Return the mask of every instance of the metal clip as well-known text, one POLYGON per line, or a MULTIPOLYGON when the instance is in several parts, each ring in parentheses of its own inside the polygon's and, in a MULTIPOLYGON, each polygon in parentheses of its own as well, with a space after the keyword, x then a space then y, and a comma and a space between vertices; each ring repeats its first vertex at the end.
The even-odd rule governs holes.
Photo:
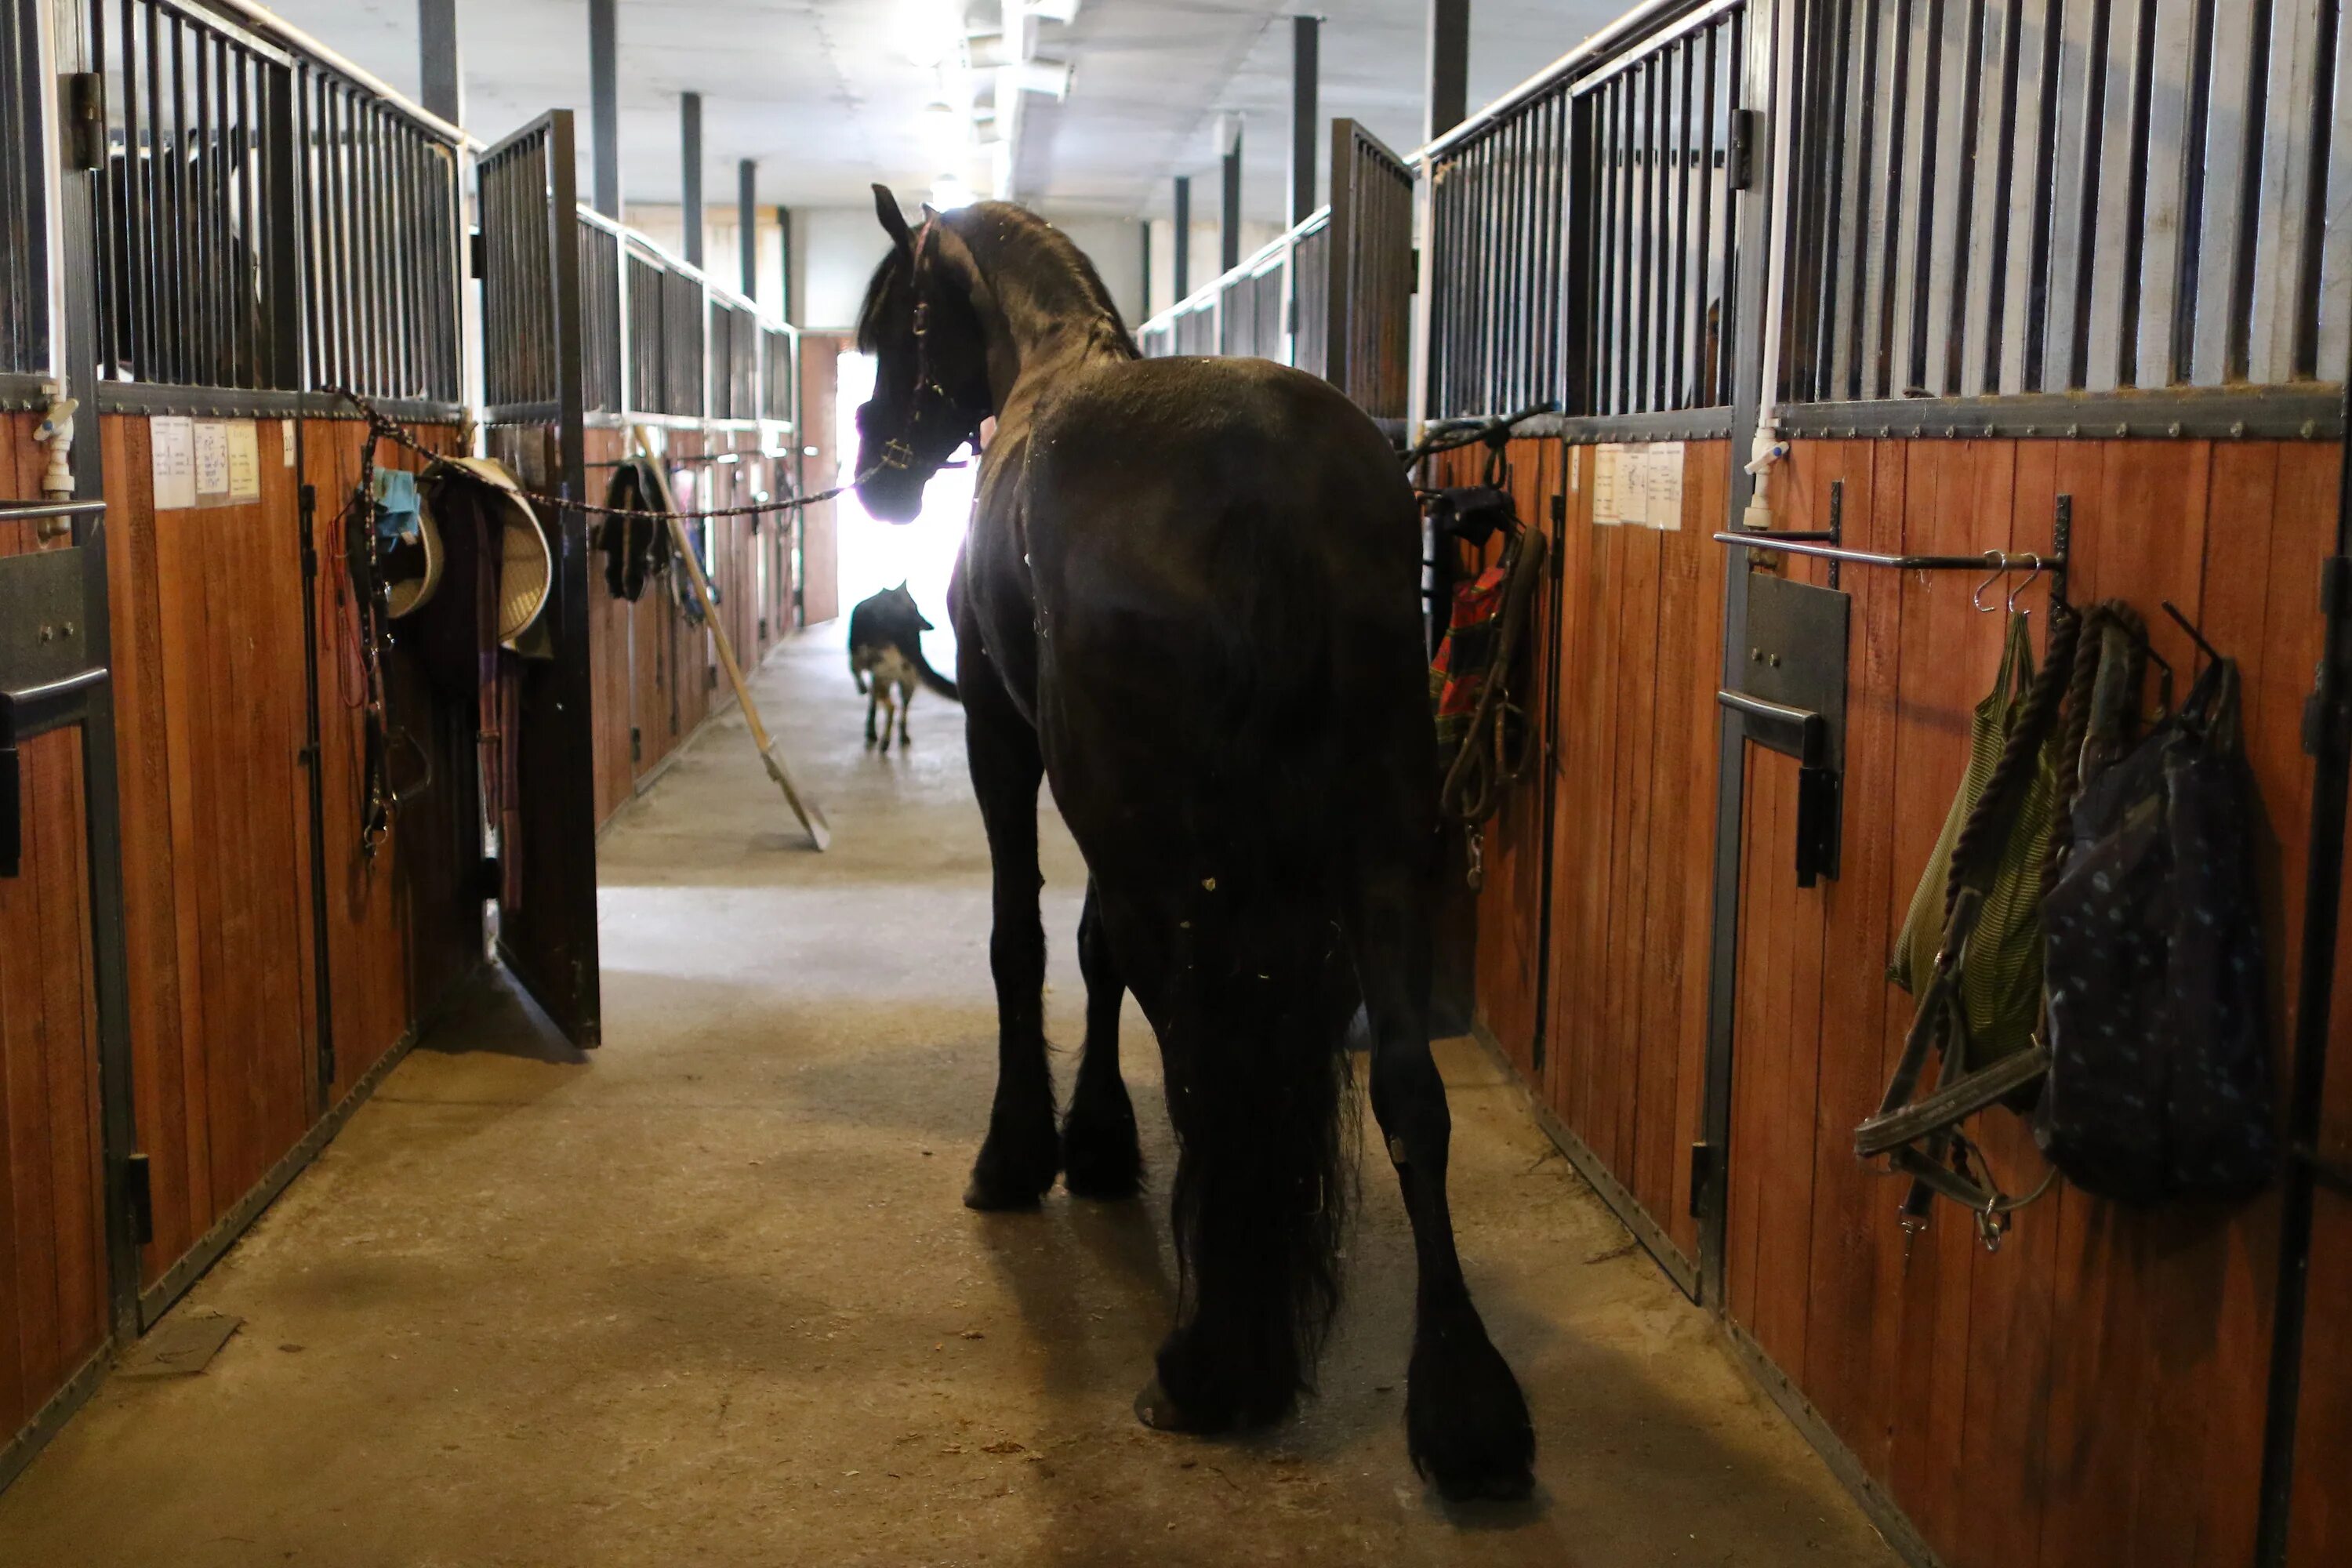
POLYGON ((1468 888, 1474 891, 1481 890, 1484 882, 1483 830, 1473 826, 1467 835, 1467 860, 1466 879, 1468 888))
POLYGON ((1979 1238, 1989 1253, 1999 1253, 2006 1228, 2006 1218, 1999 1211, 2000 1197, 1997 1194, 1989 1197, 1983 1209, 1973 1215, 1979 1238))

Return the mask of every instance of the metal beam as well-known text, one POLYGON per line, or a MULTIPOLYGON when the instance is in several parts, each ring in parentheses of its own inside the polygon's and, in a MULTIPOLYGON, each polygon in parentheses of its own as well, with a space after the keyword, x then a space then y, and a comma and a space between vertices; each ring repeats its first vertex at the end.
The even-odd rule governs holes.
POLYGON ((704 263, 701 100, 698 91, 680 94, 681 176, 681 222, 684 256, 688 264, 699 268, 704 263))
POLYGON ((757 161, 746 158, 738 161, 739 247, 742 293, 747 299, 757 300, 758 230, 755 219, 757 161))
POLYGON ((787 323, 793 321, 793 258, 789 207, 780 205, 774 208, 774 216, 780 241, 780 292, 777 317, 787 323))
POLYGON ((1140 222, 1140 279, 1139 313, 1142 318, 1149 319, 1153 313, 1151 291, 1152 276, 1150 248, 1151 239, 1151 224, 1146 219, 1140 222))
POLYGON ((1290 222, 1295 225, 1304 220, 1318 205, 1317 198, 1318 144, 1319 16, 1301 16, 1294 17, 1293 113, 1290 222))
POLYGON ((418 0, 421 102, 427 110, 454 124, 463 123, 462 80, 457 30, 457 0, 418 0))
POLYGON ((1174 178, 1173 208, 1173 299, 1181 300, 1189 295, 1189 240, 1191 223, 1191 201, 1190 176, 1180 176, 1174 178))
POLYGON ((1426 140, 1433 140, 1462 121, 1467 114, 1467 80, 1470 0, 1430 0, 1426 140))
POLYGON ((1238 266, 1241 257, 1242 133, 1236 123, 1223 159, 1223 193, 1220 232, 1221 245, 1220 270, 1229 270, 1238 266))
POLYGON ((593 210, 617 222, 623 218, 617 125, 617 47, 616 0, 588 0, 593 197, 593 210))

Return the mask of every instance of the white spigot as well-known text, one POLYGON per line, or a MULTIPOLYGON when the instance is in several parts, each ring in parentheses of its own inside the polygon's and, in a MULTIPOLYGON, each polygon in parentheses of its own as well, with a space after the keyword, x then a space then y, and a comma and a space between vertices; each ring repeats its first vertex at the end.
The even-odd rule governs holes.
POLYGON ((1743 513, 1742 526, 1748 531, 1768 531, 1773 526, 1769 500, 1770 469, 1787 457, 1790 449, 1788 443, 1780 439, 1769 429, 1759 429, 1755 437, 1750 459, 1745 469, 1755 480, 1749 500, 1743 513))
POLYGON ((45 498, 60 500, 72 498, 74 484, 69 458, 74 437, 74 417, 79 400, 58 397, 53 399, 46 416, 34 434, 34 439, 48 447, 48 463, 40 485, 45 498))

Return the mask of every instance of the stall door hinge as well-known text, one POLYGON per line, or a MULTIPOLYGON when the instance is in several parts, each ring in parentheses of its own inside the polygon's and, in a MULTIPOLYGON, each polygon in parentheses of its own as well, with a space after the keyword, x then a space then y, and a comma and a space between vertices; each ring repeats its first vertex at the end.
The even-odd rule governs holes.
POLYGON ((1753 188, 1754 157, 1759 111, 1753 109, 1733 110, 1730 116, 1727 177, 1728 187, 1735 191, 1745 191, 1753 188))
POLYGON ((643 735, 641 728, 633 726, 630 731, 630 742, 631 759, 633 763, 641 763, 643 759, 643 735))
POLYGON ((485 279, 487 270, 487 247, 484 233, 477 228, 468 234, 468 276, 475 280, 485 279))
POLYGON ((1421 260, 1421 249, 1417 246, 1408 251, 1408 269, 1406 275, 1409 285, 1409 293, 1417 293, 1419 286, 1419 275, 1421 260))
POLYGON ((1690 1184, 1689 1215, 1695 1218, 1703 1217, 1711 1196, 1713 1185, 1720 1174, 1721 1163, 1719 1147, 1703 1140, 1694 1142, 1690 1148, 1690 1184))
POLYGON ((62 149, 68 171, 98 172, 108 164, 108 131, 103 75, 96 72, 73 72, 63 76, 63 97, 69 121, 62 149))
POLYGON ((131 1153, 126 1157, 123 1176, 123 1195, 134 1244, 142 1247, 152 1244, 154 1234, 150 1157, 142 1152, 131 1153))

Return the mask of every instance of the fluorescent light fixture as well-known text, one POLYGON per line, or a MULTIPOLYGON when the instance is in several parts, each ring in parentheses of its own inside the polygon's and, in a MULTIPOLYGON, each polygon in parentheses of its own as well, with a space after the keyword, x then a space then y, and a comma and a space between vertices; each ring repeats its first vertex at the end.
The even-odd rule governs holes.
POLYGON ((946 212, 970 205, 974 200, 974 192, 961 176, 952 173, 942 173, 932 184, 930 205, 937 210, 946 212))
POLYGON ((1072 67, 1065 61, 1036 58, 1003 67, 1001 79, 1016 90, 1047 95, 1058 101, 1066 100, 1072 83, 1072 67))
POLYGON ((1075 21, 1080 6, 1080 0, 1028 0, 1025 7, 1029 15, 1041 20, 1067 25, 1075 21))

